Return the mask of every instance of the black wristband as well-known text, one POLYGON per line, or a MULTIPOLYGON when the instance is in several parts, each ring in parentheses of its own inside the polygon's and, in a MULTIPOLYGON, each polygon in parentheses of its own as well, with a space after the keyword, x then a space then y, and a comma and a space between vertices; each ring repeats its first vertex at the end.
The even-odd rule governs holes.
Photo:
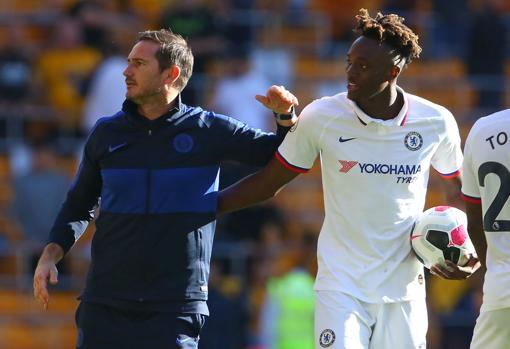
POLYGON ((274 118, 280 121, 284 121, 291 120, 295 115, 294 105, 293 107, 292 105, 291 113, 289 114, 284 114, 273 112, 274 118))

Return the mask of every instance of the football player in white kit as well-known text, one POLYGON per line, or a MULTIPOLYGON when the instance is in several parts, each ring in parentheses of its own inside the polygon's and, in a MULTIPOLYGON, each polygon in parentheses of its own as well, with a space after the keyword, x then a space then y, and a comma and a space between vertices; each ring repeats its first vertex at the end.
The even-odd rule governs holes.
POLYGON ((510 349, 510 108, 480 119, 474 124, 466 140, 462 192, 466 204, 469 232, 482 263, 487 268, 483 288, 483 301, 475 328, 471 345, 471 349, 510 349))
MULTIPOLYGON (((357 31, 360 35, 351 46, 347 55, 347 92, 316 100, 304 108, 297 123, 289 132, 270 163, 261 171, 221 192, 219 198, 219 212, 228 212, 272 197, 288 182, 311 168, 316 158, 320 156, 325 208, 325 218, 318 240, 318 272, 315 285, 316 295, 315 330, 316 348, 347 349, 397 349, 426 348, 427 316, 423 267, 411 250, 409 238, 414 221, 424 208, 427 185, 431 165, 447 180, 452 196, 460 196, 459 175, 463 161, 458 128, 455 119, 447 109, 422 98, 407 93, 397 85, 397 78, 406 65, 421 52, 417 36, 403 23, 403 18, 392 14, 371 18, 363 8, 357 17, 357 31)), ((472 274, 479 261, 473 256, 466 267, 451 266, 437 269, 441 276, 451 279, 464 279, 472 274)))

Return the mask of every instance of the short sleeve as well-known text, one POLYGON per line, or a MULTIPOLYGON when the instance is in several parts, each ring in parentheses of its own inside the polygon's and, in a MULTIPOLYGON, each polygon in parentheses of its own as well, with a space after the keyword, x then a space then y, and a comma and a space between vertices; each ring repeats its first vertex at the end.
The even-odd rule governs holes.
POLYGON ((432 165, 439 173, 443 178, 453 178, 459 176, 462 168, 463 157, 461 147, 461 143, 459 131, 457 124, 451 112, 445 111, 444 116, 444 128, 443 132, 444 136, 432 158, 432 165))
POLYGON ((276 152, 276 158, 287 168, 296 172, 307 172, 313 165, 320 151, 319 142, 319 137, 322 127, 318 122, 319 118, 312 105, 308 105, 302 112, 298 119, 297 124, 292 127, 287 134, 284 140, 276 152))

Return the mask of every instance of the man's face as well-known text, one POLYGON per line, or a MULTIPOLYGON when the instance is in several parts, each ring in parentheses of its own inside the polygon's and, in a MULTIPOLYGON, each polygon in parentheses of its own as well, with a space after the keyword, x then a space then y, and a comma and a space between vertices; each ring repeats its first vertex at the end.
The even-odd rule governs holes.
POLYGON ((157 96, 165 93, 164 85, 165 85, 166 70, 160 71, 159 65, 155 55, 160 45, 152 41, 144 40, 135 44, 128 56, 127 61, 128 65, 124 71, 125 80, 127 88, 126 97, 136 103, 140 103, 157 96))
POLYGON ((394 77, 391 76, 391 68, 395 65, 391 49, 384 44, 381 44, 376 40, 362 36, 354 41, 349 50, 347 56, 347 66, 346 64, 348 98, 356 102, 361 102, 369 100, 376 96, 386 88, 394 77))

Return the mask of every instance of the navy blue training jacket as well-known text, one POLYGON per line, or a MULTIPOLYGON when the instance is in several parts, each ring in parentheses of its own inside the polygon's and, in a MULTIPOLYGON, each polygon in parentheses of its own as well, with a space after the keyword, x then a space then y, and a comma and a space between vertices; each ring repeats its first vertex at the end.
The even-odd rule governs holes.
POLYGON ((214 234, 219 182, 219 165, 224 160, 234 160, 253 165, 264 165, 270 159, 288 129, 279 127, 276 135, 255 130, 234 119, 180 103, 165 115, 152 121, 138 114, 134 103, 126 100, 121 111, 111 117, 100 119, 87 140, 79 170, 50 234, 49 242, 56 242, 67 252, 84 231, 93 214, 94 207, 99 203, 99 215, 96 221, 96 230, 92 242, 92 258, 85 288, 80 299, 128 308, 168 311, 208 313, 206 304, 211 252, 214 234))

